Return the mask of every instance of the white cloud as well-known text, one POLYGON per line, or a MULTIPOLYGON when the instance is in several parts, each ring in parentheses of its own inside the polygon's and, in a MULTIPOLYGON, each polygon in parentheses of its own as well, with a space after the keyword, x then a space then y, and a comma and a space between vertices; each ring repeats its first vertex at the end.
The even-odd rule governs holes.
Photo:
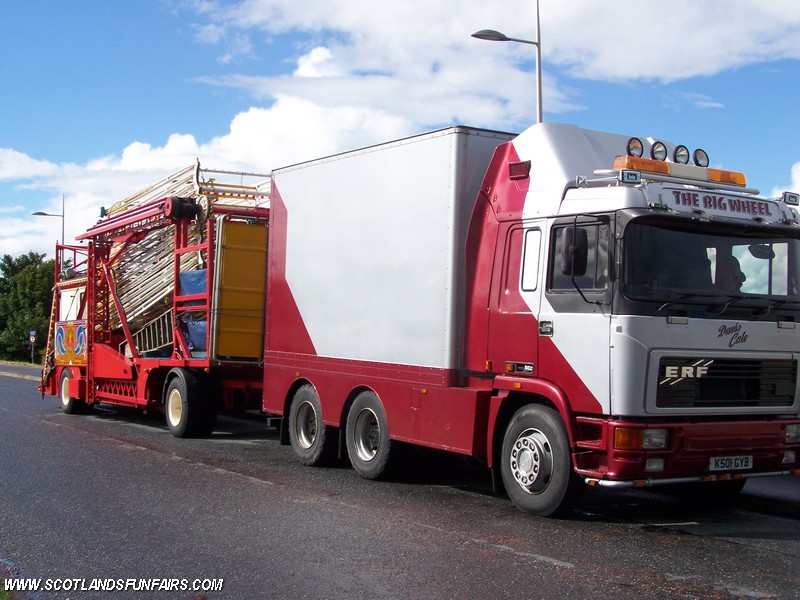
MULTIPOLYGON (((199 158, 205 167, 262 172, 307 159, 375 143, 452 123, 478 123, 500 129, 519 129, 531 121, 535 99, 532 46, 479 41, 468 34, 487 27, 500 30, 513 37, 535 38, 535 4, 527 0, 508 0, 500 4, 474 0, 406 1, 376 5, 368 0, 245 0, 238 2, 192 0, 182 5, 190 11, 195 40, 219 48, 218 62, 229 65, 246 58, 259 58, 284 71, 262 76, 231 73, 197 79, 207 84, 246 92, 256 105, 231 117, 229 131, 206 141, 187 133, 173 133, 164 141, 134 141, 110 156, 100 156, 81 165, 45 161, 11 149, 0 149, 0 180, 48 194, 51 204, 36 209, 57 213, 61 211, 61 193, 65 191, 67 239, 71 239, 96 221, 100 206, 107 206, 199 158), (281 60, 271 60, 270 52, 280 53, 281 60)), ((795 0, 748 1, 744 0, 676 0, 666 3, 619 0, 611 4, 591 0, 541 1, 544 107, 552 114, 581 108, 561 75, 600 80, 674 80, 716 73, 750 63, 800 57, 800 15, 795 0)), ((60 219, 21 218, 7 211, 0 222, 0 253, 52 252, 52 242, 60 236, 60 219)), ((696 93, 668 99, 696 109, 724 109, 723 103, 708 94, 696 93)), ((793 167, 791 189, 800 190, 800 162, 793 167)))
POLYGON ((633 0, 618 0, 611 5, 593 0, 572 0, 567 3, 553 3, 542 0, 542 20, 546 25, 547 37, 543 39, 545 59, 555 64, 567 67, 575 77, 602 80, 640 79, 669 81, 716 73, 749 64, 789 58, 800 59, 800 14, 795 0, 771 0, 765 3, 746 0, 674 0, 668 3, 633 0))
POLYGON ((791 181, 788 185, 772 188, 771 197, 778 197, 782 195, 784 191, 788 191, 796 193, 800 193, 800 162, 797 162, 792 166, 790 175, 791 181))
POLYGON ((315 47, 307 54, 299 58, 297 68, 293 75, 297 77, 309 77, 313 78, 326 77, 333 77, 341 74, 334 61, 332 53, 327 47, 315 47))
POLYGON ((58 169, 57 165, 46 161, 34 159, 20 152, 7 148, 0 148, 0 180, 14 180, 38 177, 45 177, 54 174, 58 169))
MULTIPOLYGON (((668 3, 618 0, 611 5, 595 0, 571 0, 567 2, 540 0, 544 64, 566 67, 576 77, 603 80, 647 79, 668 81, 715 73, 758 62, 800 58, 800 14, 795 0, 772 0, 763 3, 750 0, 674 0, 668 3)), ((535 38, 535 3, 528 0, 507 0, 502 6, 477 0, 439 0, 435 2, 395 2, 375 10, 372 0, 309 0, 299 5, 291 0, 245 0, 231 4, 219 3, 210 12, 207 7, 200 16, 233 32, 278 36, 292 32, 335 35, 339 46, 330 48, 343 71, 383 71, 389 64, 396 75, 417 65, 423 68, 453 52, 467 54, 471 61, 481 54, 529 56, 532 48, 515 44, 493 44, 493 51, 467 34, 482 28, 497 28, 512 37, 535 38)))
POLYGON ((664 106, 677 110, 681 110, 688 107, 696 110, 713 109, 724 109, 724 104, 704 94, 684 92, 675 93, 664 99, 664 106))
MULTIPOLYGON (((66 238, 69 242, 97 222, 101 205, 107 207, 199 159, 203 167, 218 169, 266 173, 278 167, 351 148, 372 144, 416 132, 413 124, 378 109, 350 106, 326 107, 299 98, 281 97, 269 108, 252 108, 235 116, 227 133, 202 144, 191 135, 173 134, 162 147, 136 141, 124 148, 119 156, 106 156, 91 161, 84 165, 64 164, 58 165, 34 160, 19 152, 0 153, 0 173, 11 173, 13 165, 28 167, 8 178, 24 182, 24 187, 49 193, 51 201, 37 210, 61 215, 61 192, 65 189, 66 238)), ((32 250, 52 255, 55 240, 61 238, 61 220, 57 218, 4 217, 0 221, 0 254, 16 255, 32 250)), ((20 205, 2 210, 9 213, 29 210, 20 205)))

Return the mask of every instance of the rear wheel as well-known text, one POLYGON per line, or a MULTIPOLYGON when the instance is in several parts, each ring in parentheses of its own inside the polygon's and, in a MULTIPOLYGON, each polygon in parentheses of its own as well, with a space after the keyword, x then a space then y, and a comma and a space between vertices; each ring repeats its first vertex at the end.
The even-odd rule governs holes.
POLYGON ((164 410, 168 427, 173 435, 180 438, 193 437, 200 437, 210 435, 214 428, 216 421, 216 411, 197 379, 192 373, 181 369, 171 379, 165 391, 164 402, 164 410))
POLYGON ((291 446, 302 464, 310 466, 321 466, 333 460, 336 450, 336 439, 333 429, 323 424, 321 403, 315 389, 310 385, 304 385, 297 390, 292 400, 290 409, 288 431, 291 446))
POLYGON ((69 385, 72 375, 69 369, 64 369, 61 374, 59 385, 59 396, 63 411, 67 414, 79 414, 85 412, 87 408, 86 403, 76 398, 71 398, 69 391, 69 385))
POLYGON ((501 458, 501 473, 506 490, 514 504, 524 512, 542 516, 551 516, 565 512, 574 504, 583 488, 583 484, 572 469, 570 448, 566 430, 558 413, 553 409, 539 405, 527 405, 518 410, 509 423, 503 442, 501 458))
POLYGON ((391 441, 388 434, 388 426, 385 411, 377 395, 370 391, 366 391, 357 396, 348 415, 346 427, 346 441, 348 453, 352 466, 359 475, 367 479, 378 479, 384 474, 388 463, 391 447, 391 441))

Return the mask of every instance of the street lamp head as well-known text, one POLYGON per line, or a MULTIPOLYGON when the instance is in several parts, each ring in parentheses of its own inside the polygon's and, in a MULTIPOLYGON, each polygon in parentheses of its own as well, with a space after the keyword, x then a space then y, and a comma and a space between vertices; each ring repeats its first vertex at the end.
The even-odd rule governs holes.
POLYGON ((485 29, 476 32, 472 34, 472 37, 479 39, 493 41, 510 41, 510 39, 504 34, 498 31, 489 29, 485 29))
POLYGON ((537 123, 543 123, 542 110, 541 56, 541 37, 539 13, 539 2, 537 0, 536 5, 536 30, 537 36, 535 41, 509 37, 499 31, 488 29, 480 30, 472 34, 472 37, 483 40, 508 42, 509 41, 533 45, 536 49, 536 62, 537 84, 536 88, 537 100, 537 123))
POLYGON ((56 217, 61 218, 61 243, 65 243, 65 221, 64 198, 62 194, 62 213, 49 213, 42 211, 36 211, 30 214, 33 216, 56 217))

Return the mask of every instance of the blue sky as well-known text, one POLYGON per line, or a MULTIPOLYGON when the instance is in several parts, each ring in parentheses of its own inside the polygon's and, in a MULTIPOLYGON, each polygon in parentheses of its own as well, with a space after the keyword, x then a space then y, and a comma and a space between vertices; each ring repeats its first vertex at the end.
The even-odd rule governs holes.
MULTIPOLYGON (((198 159, 205 167, 265 172, 287 164, 456 123, 517 132, 535 121, 534 48, 529 45, 480 41, 469 37, 476 29, 495 28, 512 37, 535 39, 535 0, 406 0, 400 4, 363 0, 28 0, 4 3, 4 35, 0 73, 5 88, 0 97, 0 254, 18 255, 31 250, 50 254, 60 231, 60 219, 31 217, 31 211, 60 212, 62 193, 66 204, 66 236, 69 241, 96 221, 100 206, 108 206, 198 159)), ((713 165, 746 172, 749 184, 769 198, 785 189, 800 191, 800 108, 800 5, 794 0, 672 0, 618 0, 610 4, 593 0, 540 0, 545 119, 643 137, 652 136, 708 150, 713 165)))

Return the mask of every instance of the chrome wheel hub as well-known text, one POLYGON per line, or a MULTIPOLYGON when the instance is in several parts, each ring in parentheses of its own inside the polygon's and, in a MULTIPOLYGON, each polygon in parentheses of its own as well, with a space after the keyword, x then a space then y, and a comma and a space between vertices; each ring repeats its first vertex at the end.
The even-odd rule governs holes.
POLYGON ((520 434, 514 443, 510 456, 510 467, 515 479, 522 489, 531 494, 538 494, 545 490, 549 484, 553 471, 553 455, 549 440, 542 432, 536 429, 527 429, 520 434))

